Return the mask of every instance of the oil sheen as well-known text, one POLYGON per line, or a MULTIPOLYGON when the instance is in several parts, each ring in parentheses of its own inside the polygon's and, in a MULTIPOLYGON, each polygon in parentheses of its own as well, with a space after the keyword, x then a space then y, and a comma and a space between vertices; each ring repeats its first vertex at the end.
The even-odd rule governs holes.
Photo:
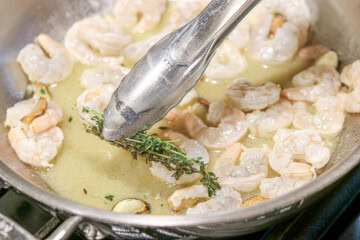
MULTIPOLYGON (((65 136, 62 149, 54 161, 55 167, 45 170, 38 170, 40 176, 47 184, 51 190, 67 199, 98 208, 111 210, 116 203, 127 198, 139 198, 150 204, 152 214, 162 215, 167 214, 174 214, 167 205, 167 199, 175 190, 184 186, 165 183, 150 174, 149 168, 151 164, 140 158, 135 160, 126 152, 113 146, 86 132, 84 127, 75 109, 76 99, 85 90, 80 87, 80 77, 86 67, 76 63, 73 73, 65 80, 48 88, 53 100, 61 106, 64 115, 62 123, 60 124, 65 136), (114 196, 112 200, 106 199, 110 195, 114 196)), ((296 58, 292 61, 281 66, 270 66, 258 63, 247 57, 249 65, 248 70, 238 77, 244 77, 256 85, 270 81, 280 83, 285 86, 293 75, 309 66, 312 63, 296 58)), ((200 81, 196 87, 198 94, 210 102, 222 99, 226 89, 232 81, 212 81, 205 78, 200 81)), ((164 126, 186 134, 181 122, 181 115, 178 120, 172 123, 163 120, 156 124, 150 131, 157 132, 161 135, 163 130, 159 130, 159 126, 164 126)), ((272 139, 260 139, 249 136, 241 141, 246 147, 261 147, 264 143, 272 147, 272 139)), ((164 25, 169 14, 167 10, 159 27, 149 33, 133 36, 138 41, 146 38, 160 31, 164 25)), ((209 170, 211 171, 216 160, 224 150, 209 150, 210 156, 209 170)), ((245 200, 250 197, 256 195, 258 191, 241 195, 245 200)), ((203 118, 205 111, 200 107, 198 115, 203 118)), ((131 67, 133 63, 126 62, 126 67, 131 67)), ((277 174, 270 172, 270 177, 277 174)))
MULTIPOLYGON (((85 68, 84 66, 77 64, 72 74, 65 80, 49 88, 52 99, 60 105, 63 111, 64 118, 60 125, 65 137, 62 149, 54 162, 56 166, 47 170, 39 171, 40 175, 47 184, 51 190, 65 198, 91 206, 111 210, 118 201, 128 198, 139 198, 151 204, 151 214, 173 214, 167 204, 167 199, 177 188, 184 187, 165 183, 153 176, 149 169, 150 165, 142 158, 135 160, 126 152, 100 140, 96 136, 86 133, 80 118, 75 110, 76 99, 85 90, 80 87, 80 77, 85 68), (104 197, 109 195, 114 195, 112 202, 104 197)), ((308 65, 295 62, 287 64, 284 68, 264 66, 257 64, 249 67, 254 71, 249 79, 262 79, 262 81, 269 81, 277 77, 287 71, 299 71, 308 65), (266 69, 267 74, 263 73, 260 68, 266 69)), ((225 81, 211 82, 206 80, 198 84, 197 89, 201 96, 209 100, 214 101, 224 96, 224 91, 229 83, 225 81)), ((242 141, 245 146, 252 147, 261 146, 266 143, 271 147, 272 139, 257 139, 250 136, 242 141)), ((162 121, 156 124, 151 131, 161 132, 158 126, 166 126, 184 133, 180 118, 175 124, 162 121)), ((209 170, 211 170, 216 160, 224 150, 210 150, 210 159, 209 170)))

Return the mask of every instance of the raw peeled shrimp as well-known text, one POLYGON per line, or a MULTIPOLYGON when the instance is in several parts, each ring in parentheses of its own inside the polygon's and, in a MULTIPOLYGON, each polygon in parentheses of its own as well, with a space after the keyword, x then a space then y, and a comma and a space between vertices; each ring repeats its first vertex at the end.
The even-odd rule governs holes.
POLYGON ((285 128, 289 127, 292 123, 294 118, 294 109, 291 103, 285 99, 281 99, 281 100, 273 105, 268 107, 265 111, 255 111, 246 115, 246 117, 249 123, 250 134, 256 137, 260 137, 264 138, 273 136, 278 129, 285 128))
POLYGON ((86 69, 83 73, 81 77, 81 86, 87 89, 98 87, 99 87, 105 84, 109 84, 115 86, 113 87, 117 87, 120 83, 123 78, 130 72, 130 69, 120 66, 99 65, 98 67, 90 69, 86 69))
POLYGON ((6 118, 4 125, 13 128, 20 128, 25 130, 30 129, 34 133, 40 133, 46 131, 51 128, 56 126, 62 119, 62 111, 60 107, 56 103, 52 101, 47 101, 46 105, 46 109, 42 115, 35 118, 29 125, 22 122, 22 119, 29 114, 34 110, 39 101, 39 98, 32 98, 30 99, 21 101, 15 104, 14 106, 7 109, 6 118))
MULTIPOLYGON (((220 122, 218 127, 209 127, 204 124, 203 121, 194 114, 188 111, 184 113, 185 125, 187 130, 192 138, 196 139, 200 143, 205 146, 211 148, 223 148, 231 145, 236 142, 246 134, 248 129, 248 123, 245 118, 245 114, 240 110, 226 104, 224 100, 222 103, 217 105, 225 110, 219 112, 219 116, 220 122), (223 108, 222 104, 227 106, 223 108)), ((215 111, 217 110, 210 107, 210 110, 215 111)))
POLYGON ((34 133, 29 130, 24 130, 19 127, 15 127, 11 128, 8 134, 8 139, 11 146, 15 151, 19 159, 25 163, 38 167, 52 167, 53 165, 48 163, 54 159, 58 152, 61 146, 64 137, 61 128, 55 127, 41 133, 34 133))
POLYGON ((314 104, 316 109, 316 113, 317 114, 313 115, 307 112, 307 104, 304 102, 298 102, 294 103, 295 114, 293 123, 295 128, 302 129, 311 129, 317 131, 321 136, 325 137, 329 137, 337 135, 342 129, 345 118, 344 108, 341 100, 334 96, 330 96, 321 98, 314 104))
POLYGON ((236 209, 241 207, 242 203, 242 199, 240 194, 232 189, 232 188, 227 186, 223 186, 222 185, 221 190, 216 191, 216 194, 215 198, 213 198, 205 202, 199 203, 194 207, 193 208, 189 208, 186 213, 188 215, 210 215, 215 214, 221 211, 227 211, 236 209))
POLYGON ((356 88, 360 87, 360 60, 358 60, 353 63, 344 67, 341 73, 340 78, 341 82, 342 82, 349 87, 353 89, 356 88))
POLYGON ((335 96, 341 87, 340 76, 334 67, 329 66, 325 65, 317 65, 309 68, 301 72, 293 77, 292 82, 295 86, 294 88, 288 88, 283 90, 281 94, 290 100, 297 101, 301 101, 314 102, 318 101, 322 97, 331 96, 335 96))
MULTIPOLYGON (((209 155, 206 149, 196 141, 192 140, 181 134, 173 131, 168 131, 163 135, 171 140, 180 140, 177 142, 173 142, 190 158, 199 157, 203 158, 201 159, 206 165, 209 161, 209 155)), ((152 166, 150 170, 153 175, 167 182, 172 183, 180 184, 192 182, 198 179, 201 175, 200 173, 186 174, 181 175, 177 181, 174 176, 175 171, 170 171, 164 166, 157 162, 152 162, 152 166)), ((194 166, 195 168, 200 169, 199 166, 194 166)))
POLYGON ((249 192, 254 190, 260 185, 261 181, 267 176, 268 172, 268 154, 270 150, 266 146, 263 148, 247 148, 243 147, 240 143, 235 143, 228 148, 220 157, 216 162, 214 168, 214 172, 218 179, 219 183, 223 186, 229 186, 236 190, 243 192, 249 192), (236 166, 238 159, 240 159, 240 164, 236 166))
POLYGON ((167 3, 167 0, 118 0, 115 8, 114 13, 122 28, 137 33, 143 33, 148 31, 152 29, 158 25, 161 19, 161 17, 165 11, 167 3))
POLYGON ((325 46, 321 45, 310 45, 312 46, 307 46, 299 50, 298 54, 300 58, 307 60, 315 60, 319 58, 330 51, 330 49, 325 46))
POLYGON ((232 84, 226 91, 226 95, 230 98, 237 104, 240 109, 244 111, 259 110, 264 109, 273 104, 277 102, 280 98, 281 87, 277 84, 269 82, 264 84, 260 86, 254 86, 245 79, 236 79, 232 84))
POLYGON ((273 138, 275 143, 273 149, 269 155, 269 163, 272 169, 284 177, 292 177, 304 179, 311 181, 317 176, 314 168, 318 169, 324 167, 328 162, 330 158, 330 151, 328 147, 326 147, 320 135, 316 131, 312 130, 280 129, 273 138), (296 162, 302 160, 308 162, 306 163, 296 162))
POLYGON ((65 38, 65 45, 70 52, 77 60, 86 65, 110 64, 117 65, 123 63, 123 57, 120 55, 124 49, 132 40, 131 36, 123 32, 121 28, 115 24, 115 20, 110 17, 106 17, 95 16, 93 17, 85 18, 75 23, 67 32, 65 38))
POLYGON ((193 206, 195 204, 201 199, 209 199, 208 192, 207 188, 205 186, 201 185, 194 185, 192 186, 176 190, 168 199, 168 204, 171 209, 175 211, 179 211, 193 206))
POLYGON ((207 121, 213 124, 219 124, 220 121, 223 116, 223 114, 226 110, 227 106, 226 102, 224 100, 220 100, 212 103, 209 105, 209 111, 207 115, 207 121))
POLYGON ((263 10, 259 21, 253 28, 251 34, 250 54, 255 60, 273 65, 281 64, 293 58, 300 47, 304 45, 307 39, 309 24, 310 26, 310 17, 309 10, 304 0, 268 0, 262 2, 260 7, 263 10))
POLYGON ((46 84, 52 84, 60 81, 64 79, 72 72, 73 66, 73 58, 63 45, 59 43, 54 40, 49 36, 45 34, 41 34, 35 38, 35 44, 32 43, 27 45, 22 49, 18 55, 17 60, 20 64, 23 70, 28 76, 29 80, 32 82, 36 82, 46 84))
POLYGON ((216 55, 214 56, 205 72, 205 75, 210 78, 215 80, 232 79, 237 77, 247 68, 247 62, 245 58, 242 54, 240 50, 235 44, 228 40, 225 40, 222 44, 217 51, 216 55))
POLYGON ((339 93, 338 94, 339 99, 343 102, 345 111, 351 113, 360 113, 360 60, 358 60, 353 63, 345 67, 344 68, 341 74, 341 81, 349 87, 351 91, 350 93, 341 92, 339 93))
POLYGON ((261 184, 260 185, 261 196, 268 198, 274 198, 278 197, 287 193, 303 186, 310 182, 303 179, 296 178, 282 177, 276 177, 274 178, 269 178, 262 180, 261 184))
POLYGON ((360 113, 360 88, 355 88, 351 93, 339 92, 337 96, 340 99, 344 106, 344 110, 349 113, 360 113))
POLYGON ((247 67, 247 62, 246 58, 242 55, 241 50, 247 46, 249 42, 250 38, 250 26, 245 23, 240 23, 232 32, 226 40, 222 44, 218 49, 216 54, 210 63, 205 73, 205 75, 212 79, 220 80, 225 79, 231 79, 235 78, 244 71, 247 67))
POLYGON ((77 99, 77 104, 76 108, 79 114, 83 120, 89 124, 95 125, 95 123, 88 114, 82 112, 84 107, 89 107, 89 108, 98 112, 103 112, 104 108, 107 106, 110 101, 113 92, 114 92, 115 88, 114 86, 107 84, 109 85, 103 85, 99 87, 89 89, 84 91, 77 99))

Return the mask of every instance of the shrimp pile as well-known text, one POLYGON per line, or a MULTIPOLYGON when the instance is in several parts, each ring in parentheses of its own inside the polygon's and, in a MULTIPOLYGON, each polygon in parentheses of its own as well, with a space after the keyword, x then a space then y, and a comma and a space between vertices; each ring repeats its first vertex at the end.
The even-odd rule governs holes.
MULTIPOLYGON (((335 68, 334 58, 327 54, 326 48, 310 47, 302 55, 307 55, 311 58, 322 59, 317 64, 295 75, 292 81, 295 87, 281 90, 280 86, 269 82, 259 86, 253 86, 244 79, 237 79, 226 89, 226 98, 210 104, 206 118, 202 118, 191 112, 191 108, 184 109, 183 119, 188 135, 208 148, 226 149, 216 161, 213 170, 222 188, 228 195, 228 209, 240 208, 277 197, 300 188, 316 179, 318 170, 324 168, 331 159, 331 150, 325 141, 329 138, 334 138, 341 132, 347 112, 357 112, 358 98, 356 94, 360 82, 359 61, 345 67, 341 75, 335 68), (242 139, 250 129, 250 137, 265 138, 272 138, 274 146, 270 147, 265 145, 261 148, 247 148, 242 143, 242 139), (257 196, 250 198, 242 204, 241 193, 247 193, 257 191, 257 196), (269 169, 276 173, 269 177, 269 169), (349 88, 341 87, 341 82, 345 84, 349 88), (350 103, 350 97, 357 98, 350 103), (315 110, 311 110, 310 102, 315 110), (310 53, 311 49, 317 53, 310 53), (324 59, 330 56, 331 60, 324 59)), ((169 205, 175 212, 187 209, 186 214, 212 214, 217 211, 223 210, 221 202, 224 195, 218 191, 219 195, 209 198, 206 194, 206 189, 197 185, 177 190, 168 200, 169 205), (197 203, 201 200, 206 202, 197 203)))
MULTIPOLYGON (((172 172, 156 161, 149 164, 149 175, 154 176, 154 180, 180 186, 166 199, 170 209, 190 215, 199 214, 214 214, 220 211, 234 210, 274 198, 295 190, 313 181, 330 160, 332 153, 327 141, 336 137, 342 131, 347 113, 360 113, 360 59, 345 67, 340 74, 338 70, 338 54, 323 45, 306 46, 312 22, 309 9, 305 0, 263 0, 246 19, 235 28, 218 49, 201 79, 217 84, 221 81, 226 84, 223 95, 215 100, 205 99, 198 88, 191 89, 176 107, 171 110, 154 130, 161 137, 173 143, 189 158, 201 158, 207 170, 214 173, 221 187, 214 196, 209 197, 207 188, 199 183, 200 173, 184 174, 177 180, 172 172), (284 66, 291 63, 296 56, 307 63, 306 68, 291 78, 291 87, 283 89, 281 84, 269 82, 256 86, 246 73, 252 69, 248 66, 254 61, 269 69, 273 65, 284 66), (263 141, 255 146, 248 142, 263 141)), ((118 0, 112 12, 85 18, 74 23, 66 33, 63 45, 45 34, 40 34, 34 41, 23 48, 18 55, 17 60, 30 81, 36 84, 49 85, 63 81, 73 70, 75 61, 85 67, 78 80, 83 92, 77 96, 75 110, 86 124, 96 124, 87 114, 83 113, 83 108, 87 107, 101 113, 109 102, 113 92, 130 71, 133 64, 144 56, 154 44, 171 32, 185 25, 194 18, 209 4, 210 0, 169 1, 165 0, 118 0)), ((62 121, 62 112, 59 106, 48 98, 35 96, 17 103, 7 110, 5 126, 9 127, 8 141, 22 162, 39 167, 51 167, 56 156, 60 151, 64 137, 61 128, 56 126, 62 121)))

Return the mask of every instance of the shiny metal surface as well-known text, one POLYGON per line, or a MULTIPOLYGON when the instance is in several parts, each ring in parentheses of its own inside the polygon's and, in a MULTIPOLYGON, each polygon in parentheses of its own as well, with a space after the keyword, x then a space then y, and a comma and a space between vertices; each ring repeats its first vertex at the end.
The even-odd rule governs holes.
MULTIPOLYGON (((64 219, 74 215, 83 217, 88 222, 102 222, 102 224, 93 224, 97 229, 115 236, 140 238, 145 235, 149 239, 164 236, 174 238, 194 236, 211 237, 222 237, 239 235, 263 229, 290 216, 311 204, 318 198, 331 190, 333 184, 360 163, 360 115, 352 115, 347 118, 344 129, 339 138, 339 144, 330 162, 326 167, 327 171, 311 183, 287 195, 252 206, 230 212, 222 213, 211 217, 203 216, 161 216, 120 214, 98 209, 67 200, 52 193, 41 180, 33 169, 23 164, 19 161, 7 142, 6 135, 7 130, 3 126, 6 108, 22 98, 26 80, 19 67, 14 61, 17 53, 26 43, 31 42, 34 37, 41 32, 47 32, 59 40, 63 37, 65 30, 75 21, 98 11, 104 10, 101 5, 92 4, 97 0, 88 1, 80 0, 26 0, 0 0, 0 160, 0 177, 20 192, 34 199, 50 212, 64 219), (153 230, 152 234, 147 232, 149 228, 153 230)), ((360 19, 360 2, 352 0, 310 0, 314 4, 319 6, 319 21, 313 26, 315 43, 320 41, 339 52, 342 64, 347 64, 360 57, 360 29, 356 24, 360 19)))
POLYGON ((106 139, 113 140, 134 135, 140 131, 149 129, 154 124, 165 116, 167 112, 179 103, 186 93, 192 89, 204 73, 217 48, 231 31, 256 5, 261 0, 213 0, 193 21, 166 36, 153 46, 144 57, 137 62, 129 74, 121 81, 104 113, 104 123, 103 134, 106 139))
POLYGON ((46 238, 49 240, 62 240, 66 239, 71 236, 72 233, 83 220, 83 218, 79 216, 74 216, 69 218, 60 225, 51 235, 46 238))

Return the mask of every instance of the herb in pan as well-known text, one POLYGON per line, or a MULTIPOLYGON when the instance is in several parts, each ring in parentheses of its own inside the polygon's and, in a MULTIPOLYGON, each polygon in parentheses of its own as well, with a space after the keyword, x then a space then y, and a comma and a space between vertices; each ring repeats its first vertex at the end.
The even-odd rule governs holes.
POLYGON ((108 195, 106 196, 105 197, 105 198, 111 201, 113 201, 114 196, 112 195, 108 195))
POLYGON ((135 160, 139 156, 143 157, 148 161, 159 162, 169 170, 175 172, 173 176, 177 179, 179 179, 181 175, 186 174, 200 173, 204 176, 200 181, 203 185, 207 187, 209 197, 215 195, 216 190, 220 189, 220 186, 217 181, 217 178, 214 173, 206 171, 206 164, 199 158, 188 158, 185 153, 181 152, 177 146, 173 142, 175 141, 162 141, 157 134, 147 134, 143 131, 138 133, 132 137, 110 141, 103 138, 101 131, 102 131, 104 119, 102 114, 95 111, 85 106, 82 111, 91 115, 91 118, 97 125, 87 126, 87 132, 93 134, 115 146, 122 148, 132 154, 132 155, 135 160), (199 170, 195 167, 199 165, 199 170))

